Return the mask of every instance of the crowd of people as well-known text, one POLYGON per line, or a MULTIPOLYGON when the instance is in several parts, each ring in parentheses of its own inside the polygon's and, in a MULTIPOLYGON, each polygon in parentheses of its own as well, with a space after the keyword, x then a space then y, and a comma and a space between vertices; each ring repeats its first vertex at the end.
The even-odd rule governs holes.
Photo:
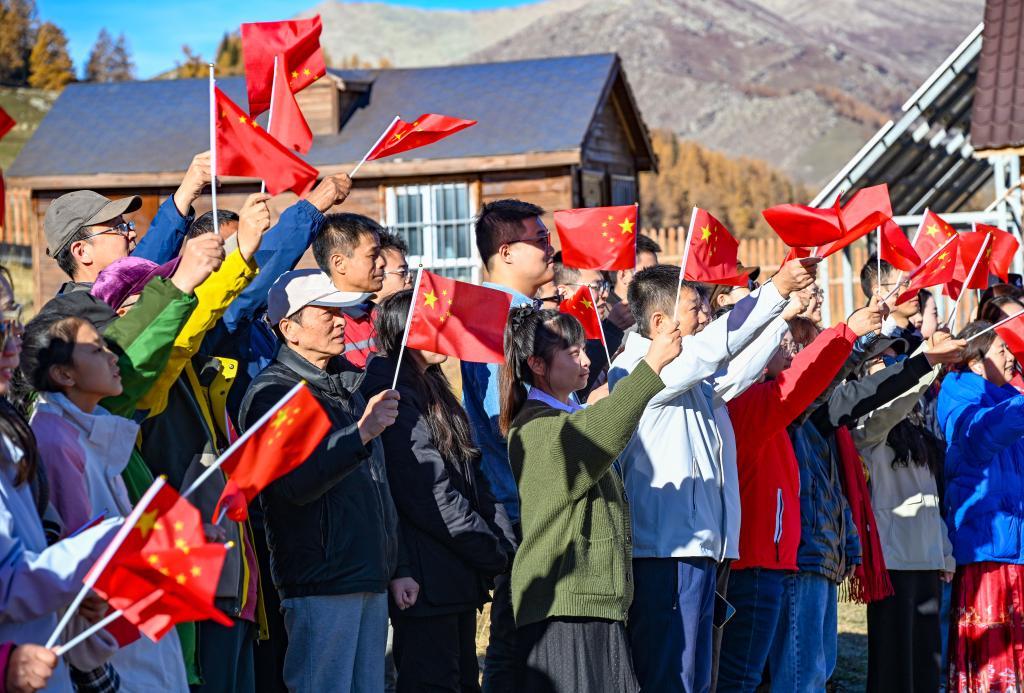
MULTIPOLYGON (((267 195, 251 194, 240 209, 194 216, 193 204, 210 181, 210 157, 200 153, 139 241, 128 215, 142 206, 138 196, 112 200, 85 189, 52 200, 44 217, 47 250, 69 279, 26 325, 8 273, 0 275, 0 661, 8 691, 612 691, 822 691, 837 667, 837 602, 844 598, 867 603, 870 691, 1016 690, 1024 668, 1024 379, 991 323, 1024 310, 1024 293, 1006 284, 986 290, 976 319, 954 336, 943 330, 927 293, 899 302, 908 285, 889 264, 870 259, 860 273, 865 305, 836 326, 822 326, 815 263, 796 259, 742 287, 705 286, 681 279, 679 267, 660 263, 657 243, 638 234, 636 269, 611 272, 566 267, 556 252, 540 206, 510 198, 484 204, 473 230, 487 286, 511 295, 502 365, 461 362, 461 400, 449 381, 446 355, 402 347, 415 277, 404 240, 365 216, 343 211, 352 180, 331 175, 272 222, 267 195), (187 622, 156 643, 144 637, 124 646, 103 630, 62 657, 44 645, 99 555, 157 475, 181 491, 302 380, 330 416, 331 429, 310 457, 263 490, 243 523, 213 514, 228 477, 218 472, 188 499, 201 511, 208 540, 228 543, 214 602, 232 623, 187 622), (557 306, 583 285, 593 290, 606 341, 587 339, 580 322, 557 306), (477 658, 478 616, 491 603, 482 677, 477 658), (319 268, 294 269, 309 247, 319 268)), ((90 594, 59 637, 63 643, 107 614, 106 602, 90 594)))

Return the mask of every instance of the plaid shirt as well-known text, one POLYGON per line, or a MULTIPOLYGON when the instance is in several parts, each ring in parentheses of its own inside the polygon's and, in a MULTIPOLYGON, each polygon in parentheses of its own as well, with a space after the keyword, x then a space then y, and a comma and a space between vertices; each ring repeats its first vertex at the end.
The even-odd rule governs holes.
POLYGON ((69 667, 74 690, 80 693, 117 693, 120 689, 120 678, 112 664, 107 663, 102 666, 89 672, 81 671, 73 667, 69 667))

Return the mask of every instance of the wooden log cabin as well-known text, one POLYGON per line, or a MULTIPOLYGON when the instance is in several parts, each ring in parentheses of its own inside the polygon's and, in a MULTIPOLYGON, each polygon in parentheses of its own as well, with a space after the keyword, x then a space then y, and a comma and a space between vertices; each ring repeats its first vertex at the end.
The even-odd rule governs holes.
MULTIPOLYGON (((297 96, 315 137, 307 159, 324 175, 350 171, 397 114, 407 120, 427 111, 478 120, 478 125, 425 148, 363 165, 344 209, 365 214, 400 232, 411 246, 411 262, 453 277, 477 281, 481 267, 472 234, 472 219, 485 202, 510 196, 533 202, 549 210, 638 202, 637 175, 656 166, 649 138, 617 54, 600 54, 506 62, 409 69, 334 70, 297 96)), ((161 202, 174 191, 194 154, 208 148, 208 85, 203 79, 68 85, 7 173, 8 207, 5 242, 31 245, 36 306, 55 294, 65 276, 46 254, 41 222, 49 202, 67 192, 85 187, 111 197, 139 194, 145 203, 133 217, 142 233, 161 202)), ((238 209, 246 195, 259 189, 259 181, 231 178, 222 179, 217 198, 220 208, 238 209)), ((218 86, 239 105, 247 104, 243 77, 219 79, 218 86)), ((272 200, 276 215, 296 199, 288 192, 272 200)), ((196 201, 197 214, 211 208, 208 195, 196 201)), ((309 252, 301 266, 313 266, 309 252)))

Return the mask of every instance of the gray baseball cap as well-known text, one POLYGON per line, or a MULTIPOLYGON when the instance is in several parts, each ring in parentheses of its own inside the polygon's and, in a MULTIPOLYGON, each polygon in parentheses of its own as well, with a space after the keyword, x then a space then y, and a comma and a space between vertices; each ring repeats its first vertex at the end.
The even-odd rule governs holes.
POLYGON ((267 316, 270 324, 276 326, 280 320, 291 315, 308 305, 345 308, 365 302, 372 294, 366 293, 341 291, 336 288, 328 275, 317 269, 292 270, 282 274, 275 282, 269 291, 268 298, 267 316))
POLYGON ((110 221, 124 214, 138 210, 143 203, 139 195, 113 200, 91 190, 80 190, 63 195, 52 202, 47 209, 44 219, 44 232, 47 244, 47 255, 53 257, 64 248, 76 232, 82 228, 110 221))

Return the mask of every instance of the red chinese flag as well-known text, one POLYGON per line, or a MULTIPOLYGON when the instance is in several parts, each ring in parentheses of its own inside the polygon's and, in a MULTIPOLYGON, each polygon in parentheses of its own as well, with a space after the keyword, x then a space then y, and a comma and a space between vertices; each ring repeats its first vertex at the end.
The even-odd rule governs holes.
POLYGON ((226 547, 218 543, 208 543, 205 538, 199 511, 160 478, 143 498, 152 498, 118 545, 113 544, 113 552, 108 564, 99 574, 93 589, 115 609, 123 610, 123 617, 156 642, 178 623, 210 619, 228 627, 233 622, 214 606, 215 591, 225 557, 226 547))
POLYGON ((255 23, 243 23, 240 27, 250 113, 254 117, 268 110, 271 99, 275 55, 285 55, 288 68, 285 72, 291 92, 297 93, 326 73, 326 67, 320 43, 322 27, 320 15, 308 19, 255 23))
POLYGON ((0 109, 0 140, 15 126, 16 122, 1 106, 0 109))
POLYGON ((922 260, 900 227, 889 218, 882 224, 880 237, 881 243, 879 251, 881 259, 897 269, 909 272, 914 270, 920 265, 922 260))
POLYGON ((927 258, 937 250, 949 239, 957 235, 957 231, 950 225, 933 212, 926 210, 921 225, 920 229, 915 238, 913 245, 920 257, 927 258))
POLYGON ((1024 313, 1021 313, 1001 325, 995 326, 995 331, 1004 341, 1019 363, 1024 363, 1024 313))
POLYGON ((398 118, 385 133, 367 157, 367 161, 375 160, 428 145, 476 124, 476 120, 467 120, 436 114, 423 114, 410 124, 398 118))
MULTIPOLYGON (((887 185, 883 184, 862 189, 854 193, 846 205, 841 208, 839 213, 845 232, 841 238, 819 249, 819 256, 827 257, 843 249, 891 219, 892 211, 887 185)), ((916 262, 911 268, 916 267, 916 262)))
POLYGON ((897 300, 896 305, 904 303, 916 296, 921 289, 948 283, 953 280, 957 264, 957 257, 959 249, 959 240, 954 236, 952 242, 936 255, 927 261, 911 274, 909 286, 905 289, 897 300))
POLYGON ((635 229, 637 222, 637 205, 589 208, 554 211, 553 216, 556 229, 560 240, 564 265, 578 269, 611 270, 631 269, 635 267, 636 257, 635 229))
POLYGON ((267 191, 272 195, 276 195, 288 189, 301 196, 311 189, 317 178, 318 171, 286 148, 262 129, 255 121, 251 119, 218 88, 216 92, 216 114, 217 175, 229 175, 262 178, 266 183, 267 191))
POLYGON ((571 315, 577 319, 583 327, 585 336, 588 340, 595 339, 603 341, 600 319, 590 286, 586 285, 579 287, 572 297, 564 299, 559 305, 559 311, 571 315))
POLYGON ((1012 234, 997 227, 978 223, 975 227, 976 232, 986 232, 991 238, 986 252, 989 272, 997 276, 1004 282, 1008 282, 1008 274, 1013 258, 1019 247, 1019 243, 1012 234))
POLYGON ((959 242, 959 260, 954 271, 954 279, 947 284, 946 293, 954 298, 958 298, 979 255, 983 254, 966 288, 983 290, 988 287, 989 277, 989 264, 988 259, 991 253, 992 239, 988 234, 979 232, 961 234, 959 242))
POLYGON ((423 270, 419 289, 412 305, 412 314, 407 344, 409 348, 444 354, 466 361, 484 363, 504 363, 503 343, 504 331, 511 304, 511 296, 501 291, 446 278, 423 270))
POLYGON ((685 278, 690 281, 737 286, 746 286, 749 280, 748 273, 737 274, 738 258, 738 243, 729 232, 718 220, 705 210, 694 207, 689 233, 690 241, 685 270, 685 278))
POLYGON ((823 209, 794 204, 777 205, 763 211, 762 215, 768 224, 785 243, 792 247, 819 247, 842 238, 846 232, 840 214, 840 207, 838 198, 832 207, 823 209))
POLYGON ((222 468, 229 478, 214 510, 214 520, 219 517, 222 505, 227 508, 227 516, 239 523, 248 517, 247 507, 258 494, 272 482, 301 465, 319 445, 332 428, 331 420, 307 386, 302 384, 284 398, 255 426, 243 436, 222 464, 222 468))
POLYGON ((306 154, 312 146, 313 135, 299 107, 294 94, 288 86, 288 73, 284 55, 280 55, 275 88, 273 92, 273 103, 271 109, 272 117, 269 127, 271 136, 287 148, 306 154))

